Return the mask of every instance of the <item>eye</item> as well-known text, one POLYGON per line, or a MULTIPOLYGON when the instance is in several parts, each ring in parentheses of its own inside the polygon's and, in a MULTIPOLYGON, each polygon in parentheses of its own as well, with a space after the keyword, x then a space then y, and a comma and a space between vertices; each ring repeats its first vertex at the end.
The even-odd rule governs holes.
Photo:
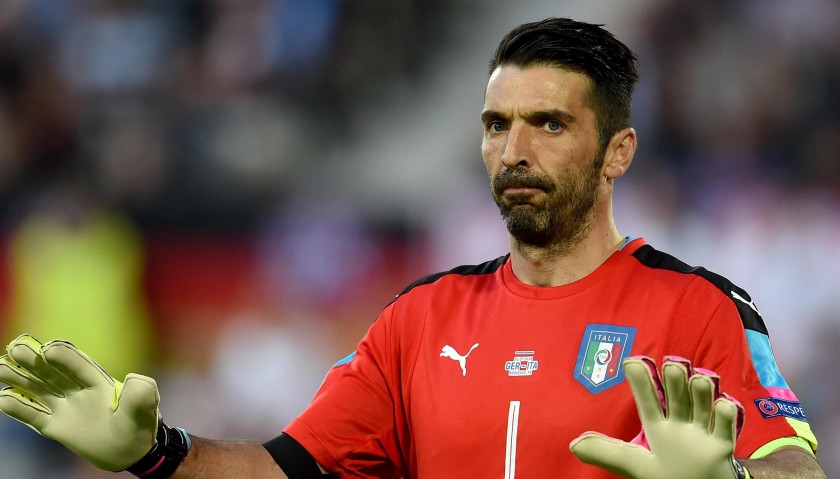
POLYGON ((495 120, 493 121, 488 122, 487 126, 487 130, 491 132, 497 133, 498 132, 504 131, 506 125, 502 122, 497 120, 495 120))
POLYGON ((559 131, 563 129, 563 124, 560 122, 556 120, 547 120, 544 125, 547 130, 554 132, 559 131))

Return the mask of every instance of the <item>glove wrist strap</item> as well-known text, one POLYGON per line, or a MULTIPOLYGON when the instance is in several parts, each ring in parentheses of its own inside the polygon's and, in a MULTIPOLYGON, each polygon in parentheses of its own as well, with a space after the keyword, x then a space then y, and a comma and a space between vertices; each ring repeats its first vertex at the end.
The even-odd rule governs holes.
POLYGON ((160 421, 158 428, 155 444, 147 454, 133 465, 125 470, 138 477, 146 479, 167 479, 173 474, 189 451, 191 444, 190 437, 184 429, 171 427, 160 421))
POLYGON ((736 475, 736 479, 750 479, 751 477, 747 470, 738 460, 733 457, 732 460, 733 467, 736 475))

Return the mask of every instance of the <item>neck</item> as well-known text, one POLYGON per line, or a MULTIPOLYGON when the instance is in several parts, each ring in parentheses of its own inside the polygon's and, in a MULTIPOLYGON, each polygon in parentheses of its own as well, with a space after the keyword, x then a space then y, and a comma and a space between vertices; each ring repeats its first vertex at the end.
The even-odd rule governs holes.
POLYGON ((612 218, 611 209, 608 207, 605 215, 597 215, 590 230, 575 243, 565 245, 561 248, 554 246, 539 247, 523 244, 511 236, 511 262, 513 271, 516 277, 525 284, 542 287, 560 286, 574 282, 590 274, 596 269, 623 244, 625 239, 618 231, 612 218))

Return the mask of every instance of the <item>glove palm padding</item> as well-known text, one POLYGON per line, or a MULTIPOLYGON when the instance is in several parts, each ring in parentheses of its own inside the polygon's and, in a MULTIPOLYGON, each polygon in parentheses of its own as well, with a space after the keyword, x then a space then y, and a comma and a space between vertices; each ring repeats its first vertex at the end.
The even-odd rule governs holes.
POLYGON ((97 363, 67 341, 51 341, 43 345, 29 335, 22 335, 7 346, 8 355, 0 357, 0 381, 11 386, 0 392, 0 411, 29 426, 43 436, 58 441, 99 468, 111 471, 120 471, 132 465, 145 455, 155 444, 159 412, 159 393, 154 379, 135 374, 127 375, 124 382, 119 382, 106 373, 97 363))
POLYGON ((588 431, 570 443, 571 450, 579 459, 625 478, 640 479, 720 479, 737 477, 732 461, 736 439, 739 431, 738 422, 742 417, 739 404, 730 398, 719 396, 715 379, 709 372, 692 373, 688 361, 667 361, 663 367, 664 388, 650 359, 633 357, 624 362, 625 374, 633 392, 642 425, 644 436, 649 448, 637 443, 630 443, 588 431))

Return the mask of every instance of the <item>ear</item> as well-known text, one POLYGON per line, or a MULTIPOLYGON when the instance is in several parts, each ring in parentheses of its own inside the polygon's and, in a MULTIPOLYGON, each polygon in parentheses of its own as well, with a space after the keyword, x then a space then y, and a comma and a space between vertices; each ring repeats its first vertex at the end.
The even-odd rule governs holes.
POLYGON ((607 147, 604 160, 603 173, 606 178, 611 181, 622 176, 629 168, 636 150, 637 144, 637 137, 634 128, 626 128, 613 135, 607 147))

